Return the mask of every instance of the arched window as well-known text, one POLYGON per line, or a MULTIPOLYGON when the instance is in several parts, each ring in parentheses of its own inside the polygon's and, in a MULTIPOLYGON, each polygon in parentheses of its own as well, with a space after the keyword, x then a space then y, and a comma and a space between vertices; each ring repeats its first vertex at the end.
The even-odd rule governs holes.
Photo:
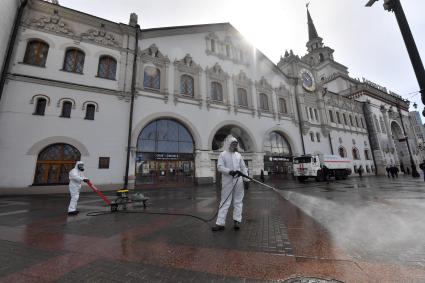
POLYGON ((88 120, 94 120, 96 107, 92 104, 88 104, 86 107, 86 112, 85 119, 88 120))
POLYGON ((316 136, 317 142, 320 142, 320 133, 316 133, 316 136))
POLYGON ((116 76, 117 61, 112 57, 110 56, 101 56, 99 59, 98 69, 98 73, 97 76, 103 78, 108 79, 115 80, 116 76))
POLYGON ((228 45, 226 45, 226 56, 229 57, 230 57, 230 46, 228 45))
POLYGON ((83 72, 85 58, 85 54, 81 50, 73 48, 67 50, 65 54, 65 58, 63 68, 64 71, 82 74, 83 72))
POLYGON ((223 88, 221 84, 217 82, 212 82, 211 85, 211 99, 215 101, 223 101, 223 88))
POLYGON ((243 106, 248 107, 248 102, 247 91, 243 88, 238 88, 237 91, 238 102, 239 106, 243 106))
POLYGON ((288 142, 282 135, 277 132, 272 132, 265 141, 264 147, 264 151, 267 155, 271 156, 280 155, 287 156, 291 156, 292 154, 291 148, 288 142))
POLYGON ((62 107, 61 116, 59 117, 70 118, 71 116, 72 103, 69 101, 64 101, 62 105, 62 107))
POLYGON ((211 39, 211 51, 213 52, 217 51, 216 50, 215 40, 213 39, 211 39))
POLYGON ((320 62, 323 62, 324 61, 324 57, 322 53, 319 54, 320 62))
POLYGON ((138 138, 138 143, 137 147, 139 152, 147 152, 151 153, 155 152, 162 153, 194 153, 194 141, 189 131, 177 121, 166 119, 153 121, 143 129, 138 138))
POLYGON ((279 106, 280 112, 286 114, 288 113, 287 109, 286 100, 283 98, 279 98, 279 106))
POLYGON ((48 44, 42 41, 38 40, 32 40, 27 44, 23 62, 27 64, 44 67, 45 66, 49 48, 48 44))
POLYGON ((38 156, 37 161, 34 179, 34 185, 59 184, 68 184, 69 182, 68 176, 69 172, 75 165, 76 161, 80 160, 81 155, 79 151, 74 147, 68 144, 58 143, 60 144, 53 144, 47 147, 40 152, 38 156))
POLYGON ((345 157, 347 156, 346 151, 344 147, 339 147, 339 150, 338 151, 340 156, 344 158, 345 157))
POLYGON ((360 158, 359 153, 357 148, 353 148, 352 151, 353 159, 355 160, 359 160, 360 158))
POLYGON ((260 93, 260 108, 263 110, 267 111, 269 110, 268 99, 267 95, 263 93, 260 93))
POLYGON ((314 142, 314 133, 312 132, 310 132, 310 137, 312 142, 314 142))
POLYGON ((144 73, 144 81, 143 86, 146 88, 154 89, 159 90, 160 88, 160 70, 156 68, 148 66, 148 67, 145 68, 144 73))
POLYGON ((44 98, 38 98, 37 101, 35 109, 34 115, 44 115, 47 102, 48 101, 44 98))
POLYGON ((187 75, 182 75, 180 81, 180 93, 184 95, 191 96, 193 97, 194 95, 194 80, 191 76, 187 75))

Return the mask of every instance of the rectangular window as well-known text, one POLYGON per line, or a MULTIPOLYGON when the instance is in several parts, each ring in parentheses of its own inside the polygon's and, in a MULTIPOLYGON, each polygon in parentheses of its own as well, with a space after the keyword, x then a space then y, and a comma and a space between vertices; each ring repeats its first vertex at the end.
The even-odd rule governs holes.
POLYGON ((336 115, 338 124, 341 124, 340 116, 339 112, 336 112, 336 115))
POLYGON ((351 114, 349 117, 351 126, 355 127, 354 126, 353 120, 351 114))
POLYGON ((316 121, 319 121, 318 116, 318 114, 317 109, 314 109, 314 112, 316 121))
POLYGON ((346 125, 348 125, 345 113, 343 113, 343 118, 345 126, 346 125))
POLYGON ((334 122, 333 113, 330 109, 329 111, 329 117, 331 122, 334 122))
POLYGON ((361 120, 361 124, 362 128, 365 128, 363 120, 363 118, 361 118, 360 122, 361 120))
POLYGON ((98 168, 101 169, 109 169, 110 159, 110 157, 99 157, 99 163, 98 168))

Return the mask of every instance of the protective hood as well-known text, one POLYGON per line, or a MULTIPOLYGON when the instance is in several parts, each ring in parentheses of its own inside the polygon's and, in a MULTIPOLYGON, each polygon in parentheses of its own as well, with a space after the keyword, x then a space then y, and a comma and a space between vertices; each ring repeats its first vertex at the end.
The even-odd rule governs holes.
POLYGON ((74 169, 78 170, 78 165, 82 164, 84 167, 84 162, 81 161, 77 161, 75 165, 74 169))
MULTIPOLYGON (((238 140, 234 137, 232 135, 228 135, 225 140, 223 146, 224 150, 229 151, 230 149, 230 144, 235 141, 238 142, 238 140)), ((239 146, 238 147, 239 149, 239 146)))

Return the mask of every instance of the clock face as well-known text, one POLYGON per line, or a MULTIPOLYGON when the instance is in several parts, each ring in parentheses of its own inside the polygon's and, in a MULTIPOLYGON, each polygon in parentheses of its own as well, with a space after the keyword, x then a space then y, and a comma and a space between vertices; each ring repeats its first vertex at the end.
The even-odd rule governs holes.
POLYGON ((315 85, 314 78, 310 71, 304 69, 300 71, 300 79, 301 77, 303 87, 308 91, 314 91, 315 89, 315 85))

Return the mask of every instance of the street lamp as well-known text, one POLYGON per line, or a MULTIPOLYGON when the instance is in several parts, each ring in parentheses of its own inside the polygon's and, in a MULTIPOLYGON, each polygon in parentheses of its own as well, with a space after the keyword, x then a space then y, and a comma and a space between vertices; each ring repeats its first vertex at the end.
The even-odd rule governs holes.
POLYGON ((408 140, 408 135, 407 137, 405 129, 401 112, 399 105, 397 103, 397 109, 400 119, 400 121, 402 126, 403 134, 404 138, 401 140, 406 142, 409 154, 412 171, 412 176, 413 178, 417 178, 420 177, 420 176, 416 168, 416 166, 414 162, 410 147, 408 140))
MULTIPOLYGON (((416 45, 412 34, 405 15, 401 4, 400 0, 384 0, 384 9, 390 12, 392 11, 394 12, 400 29, 412 64, 420 88, 421 98, 424 105, 425 103, 425 71, 422 63, 421 58, 416 45)), ((369 0, 366 6, 370 7, 379 0, 369 0)), ((425 117, 425 108, 421 114, 425 117)))

